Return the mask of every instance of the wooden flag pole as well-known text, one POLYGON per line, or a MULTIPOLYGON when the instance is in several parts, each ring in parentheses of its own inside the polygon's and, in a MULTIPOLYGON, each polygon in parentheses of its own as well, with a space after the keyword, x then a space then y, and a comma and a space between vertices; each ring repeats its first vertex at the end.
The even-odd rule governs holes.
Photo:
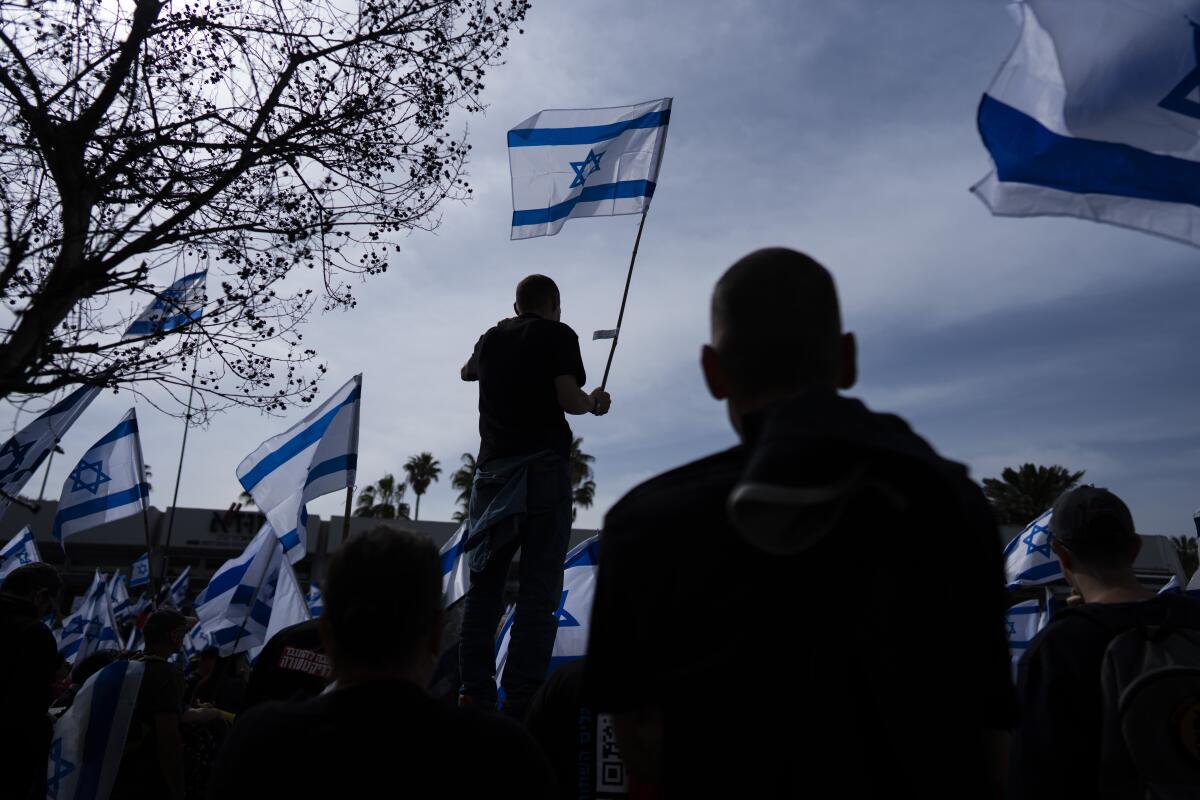
POLYGON ((648 204, 642 214, 634 244, 619 312, 616 330, 609 353, 600 389, 604 390, 606 386, 619 337, 631 282, 632 275, 648 210, 648 204))
POLYGON ((192 411, 196 378, 198 367, 198 351, 192 373, 180 453, 177 468, 177 473, 167 530, 162 553, 162 562, 160 580, 165 579, 168 570, 169 550, 176 513, 177 503, 181 482, 181 478, 192 411))

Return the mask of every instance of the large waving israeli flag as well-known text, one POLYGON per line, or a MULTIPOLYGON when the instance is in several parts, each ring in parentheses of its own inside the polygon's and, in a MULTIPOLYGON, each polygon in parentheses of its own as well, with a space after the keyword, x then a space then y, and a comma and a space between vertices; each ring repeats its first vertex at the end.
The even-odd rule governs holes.
POLYGON ((308 603, 290 564, 286 559, 279 559, 278 577, 273 594, 270 600, 271 610, 269 620, 261 644, 251 650, 251 659, 256 658, 261 649, 277 633, 288 627, 311 619, 308 603))
MULTIPOLYGON (((586 654, 588 634, 595 589, 596 566, 599 558, 599 536, 594 536, 579 545, 567 554, 564 564, 563 588, 558 608, 555 613, 558 626, 547 675, 564 664, 583 658, 586 654)), ((508 651, 515 610, 507 614, 502 626, 496 653, 496 676, 501 678, 508 651)))
POLYGON ((108 800, 119 769, 145 666, 142 662, 121 660, 109 664, 89 678, 80 689, 71 706, 55 724, 47 765, 46 780, 47 798, 54 800, 108 800))
POLYGON ((464 521, 456 532, 446 543, 440 551, 443 591, 443 607, 447 608, 465 595, 470 586, 470 572, 466 557, 466 549, 468 522, 464 521))
POLYGON ((1049 526, 1053 510, 1048 510, 1026 526, 1004 549, 1006 580, 1009 588, 1024 585, 1039 585, 1063 578, 1061 564, 1053 552, 1050 543, 1054 539, 1049 526))
POLYGON ((512 240, 556 234, 568 218, 638 214, 647 209, 656 187, 671 111, 671 97, 630 106, 593 109, 543 110, 510 129, 507 136, 513 199, 512 240))
POLYGON ((206 271, 202 270, 185 276, 177 280, 155 297, 140 316, 129 326, 123 338, 127 340, 168 332, 181 328, 201 317, 206 297, 206 271))
POLYGON ((250 493, 276 532, 290 561, 294 563, 305 556, 305 533, 301 519, 306 501, 353 485, 356 473, 362 374, 355 376, 297 425, 265 442, 239 464, 236 474, 243 487, 250 493))
POLYGON ((11 572, 23 565, 42 561, 31 530, 28 526, 24 526, 0 551, 0 582, 11 572))
POLYGON ((206 646, 215 646, 226 656, 264 644, 271 617, 274 595, 279 580, 280 566, 285 560, 276 536, 268 523, 263 526, 255 537, 238 557, 226 561, 195 600, 196 615, 199 621, 194 632, 197 637, 203 637, 206 646))
POLYGON ((150 577, 150 572, 149 557, 148 553, 144 553, 133 562, 131 570, 131 576, 128 584, 130 588, 135 588, 148 585, 150 577))
POLYGON ((81 459, 66 479, 51 532, 60 543, 68 536, 104 523, 139 513, 145 508, 149 490, 145 478, 135 409, 130 409, 118 425, 93 445, 81 459))
POLYGON ((1026 0, 1020 4, 1022 27, 1019 41, 984 96, 978 113, 978 126, 995 170, 972 189, 995 214, 1008 216, 1067 215, 1138 229, 1200 246, 1200 52, 1200 0, 1026 0))
POLYGON ((69 662, 74 663, 100 650, 120 648, 116 622, 113 616, 108 590, 108 579, 97 571, 77 611, 65 618, 59 634, 59 654, 69 662))
POLYGON ((100 389, 83 385, 36 418, 0 447, 0 518, 4 515, 11 503, 10 497, 16 497, 30 477, 43 462, 74 422, 98 394, 100 389))

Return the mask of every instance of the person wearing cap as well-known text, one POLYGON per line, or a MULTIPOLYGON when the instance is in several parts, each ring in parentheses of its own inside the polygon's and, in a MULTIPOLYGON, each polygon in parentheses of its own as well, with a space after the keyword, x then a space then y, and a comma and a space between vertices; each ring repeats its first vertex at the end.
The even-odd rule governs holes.
POLYGON ((838 797, 988 798, 997 796, 1003 774, 1003 746, 1016 716, 1003 622, 1005 597, 998 531, 985 498, 961 465, 943 459, 899 417, 875 412, 841 392, 856 382, 855 339, 843 330, 834 279, 822 265, 793 249, 771 248, 751 253, 727 270, 714 287, 711 309, 712 341, 701 349, 701 367, 712 397, 722 402, 741 444, 672 470, 635 487, 605 516, 581 703, 614 719, 620 753, 639 783, 658 783, 672 797, 824 797, 834 785, 838 797))
POLYGON ((1175 627, 1200 630, 1200 601, 1182 593, 1157 594, 1139 582, 1133 566, 1141 545, 1130 510, 1119 497, 1104 487, 1082 486, 1064 493, 1053 506, 1050 524, 1050 546, 1062 565, 1063 574, 1083 603, 1063 609, 1035 637, 1019 662, 1017 692, 1021 722, 1012 739, 1009 788, 1011 798, 1096 798, 1104 796, 1100 777, 1103 712, 1101 673, 1106 649, 1117 635, 1139 626, 1161 625, 1169 618, 1175 627))

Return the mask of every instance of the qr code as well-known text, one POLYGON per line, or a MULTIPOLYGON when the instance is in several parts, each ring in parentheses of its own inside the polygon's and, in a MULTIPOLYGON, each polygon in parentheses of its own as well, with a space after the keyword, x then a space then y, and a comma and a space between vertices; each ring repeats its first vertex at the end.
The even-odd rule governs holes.
POLYGON ((596 783, 597 797, 624 796, 628 789, 628 775, 617 743, 615 731, 611 717, 606 714, 598 714, 597 719, 596 756, 596 783))

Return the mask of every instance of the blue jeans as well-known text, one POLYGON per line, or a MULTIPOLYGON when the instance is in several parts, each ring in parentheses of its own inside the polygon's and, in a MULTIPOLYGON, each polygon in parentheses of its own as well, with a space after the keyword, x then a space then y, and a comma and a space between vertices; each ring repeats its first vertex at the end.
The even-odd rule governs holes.
MULTIPOLYGON (((526 511, 499 522, 471 559, 471 586, 465 598, 459 652, 462 682, 461 693, 487 708, 496 706, 495 653, 497 631, 503 611, 503 593, 509 567, 518 548, 521 552, 519 564, 519 588, 506 664, 502 680, 506 711, 519 717, 546 676, 557 630, 556 612, 561 598, 564 562, 571 529, 572 497, 567 459, 556 455, 536 459, 528 465, 526 511)), ((491 499, 472 497, 472 503, 487 504, 491 499)))

